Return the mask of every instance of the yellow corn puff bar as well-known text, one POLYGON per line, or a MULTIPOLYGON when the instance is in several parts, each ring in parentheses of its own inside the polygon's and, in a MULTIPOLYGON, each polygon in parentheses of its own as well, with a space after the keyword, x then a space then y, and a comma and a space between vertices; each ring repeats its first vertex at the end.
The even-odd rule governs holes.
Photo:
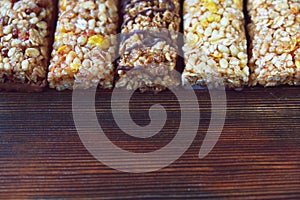
POLYGON ((234 88, 239 88, 248 84, 249 74, 247 48, 247 40, 244 25, 243 0, 185 0, 183 9, 184 21, 184 27, 185 43, 183 48, 185 63, 185 68, 182 77, 182 81, 183 85, 204 86, 215 87, 224 86, 234 88))

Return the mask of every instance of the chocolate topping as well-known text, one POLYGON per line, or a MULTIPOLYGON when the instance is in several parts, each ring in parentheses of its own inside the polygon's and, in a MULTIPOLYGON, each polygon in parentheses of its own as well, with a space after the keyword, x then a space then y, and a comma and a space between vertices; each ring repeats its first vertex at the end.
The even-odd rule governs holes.
POLYGON ((129 48, 126 48, 125 51, 132 51, 133 49, 149 47, 153 46, 159 42, 164 41, 169 45, 173 47, 175 47, 171 39, 170 33, 167 29, 165 30, 160 30, 160 32, 153 31, 149 30, 135 30, 129 33, 123 33, 121 43, 122 44, 130 37, 136 34, 141 35, 142 39, 142 44, 135 44, 129 48))

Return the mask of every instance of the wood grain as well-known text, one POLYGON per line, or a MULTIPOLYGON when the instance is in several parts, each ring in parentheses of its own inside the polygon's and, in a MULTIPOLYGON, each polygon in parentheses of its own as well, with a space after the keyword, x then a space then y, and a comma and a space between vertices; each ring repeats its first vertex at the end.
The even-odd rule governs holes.
MULTIPOLYGON (((220 139, 211 153, 205 159, 198 159, 198 152, 209 124, 210 116, 210 98, 207 91, 196 91, 201 112, 201 119, 197 137, 187 152, 178 160, 168 167, 156 172, 141 174, 128 174, 111 169, 95 159, 85 148, 81 142, 75 128, 72 115, 72 94, 69 90, 61 93, 51 90, 40 93, 29 94, 25 93, 0 93, 0 199, 72 199, 76 198, 101 199, 185 199, 189 198, 200 199, 300 199, 300 98, 299 87, 257 88, 247 88, 243 92, 227 91, 228 106, 225 126, 220 139)), ((141 125, 149 124, 148 109, 154 103, 163 103, 169 114, 168 122, 163 131, 153 138, 144 140, 132 138, 122 133, 113 120, 110 108, 111 91, 100 90, 96 96, 96 105, 98 119, 106 134, 115 144, 127 150, 135 152, 149 152, 166 145, 174 137, 180 121, 180 108, 174 95, 168 91, 155 95, 149 93, 143 94, 134 94, 131 105, 131 113, 135 122, 141 125)))

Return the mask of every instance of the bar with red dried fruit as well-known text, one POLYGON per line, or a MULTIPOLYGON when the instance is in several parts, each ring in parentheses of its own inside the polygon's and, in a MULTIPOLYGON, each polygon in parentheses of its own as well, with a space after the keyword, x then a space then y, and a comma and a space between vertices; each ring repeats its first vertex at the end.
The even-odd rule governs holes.
POLYGON ((29 91, 41 91, 47 84, 46 78, 49 59, 49 49, 52 38, 52 34, 54 25, 54 7, 55 1, 39 0, 1 0, 0 3, 0 80, 0 90, 6 90, 29 91))

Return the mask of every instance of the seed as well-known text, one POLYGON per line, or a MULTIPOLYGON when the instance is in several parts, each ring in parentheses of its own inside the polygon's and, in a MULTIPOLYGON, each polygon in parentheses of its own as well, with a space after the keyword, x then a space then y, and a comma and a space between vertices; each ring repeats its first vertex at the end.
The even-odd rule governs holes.
POLYGON ((88 1, 89 2, 85 2, 81 3, 81 5, 84 9, 88 9, 91 10, 95 9, 95 5, 94 2, 88 1))
POLYGON ((76 55, 77 54, 73 51, 70 51, 68 55, 66 57, 66 63, 69 64, 73 62, 74 58, 76 55))
POLYGON ((28 60, 24 60, 23 62, 22 60, 21 67, 22 65, 22 70, 25 71, 27 71, 29 68, 29 61, 28 60))
POLYGON ((11 33, 12 29, 12 26, 7 26, 3 28, 3 33, 7 35, 7 34, 11 33))
POLYGON ((86 30, 87 28, 88 22, 84 19, 78 19, 76 25, 77 28, 81 30, 86 30))
POLYGON ((33 24, 37 24, 39 21, 40 20, 36 17, 32 17, 34 18, 30 19, 30 23, 33 24))
POLYGON ((73 60, 73 63, 77 63, 81 64, 81 60, 77 57, 73 60))
POLYGON ((87 41, 87 36, 83 35, 81 36, 77 39, 77 43, 80 45, 85 45, 87 41))
POLYGON ((225 17, 223 17, 220 22, 222 26, 227 27, 225 26, 229 25, 229 20, 225 17))
POLYGON ((229 53, 229 50, 226 46, 222 45, 218 45, 218 50, 222 52, 223 53, 229 53))
POLYGON ((279 16, 275 18, 274 21, 272 28, 273 26, 273 28, 277 28, 281 26, 284 22, 285 18, 283 16, 279 16))
POLYGON ((235 56, 238 54, 238 48, 234 45, 232 45, 229 47, 232 55, 235 56))
POLYGON ((273 54, 269 53, 267 55, 266 53, 265 60, 265 61, 269 61, 273 59, 272 58, 275 56, 273 54))
POLYGON ((82 66, 86 68, 89 68, 90 66, 91 61, 86 59, 86 60, 83 61, 82 66))
POLYGON ((15 48, 11 48, 8 52, 7 55, 8 57, 12 57, 15 53, 16 51, 16 47, 13 47, 15 48))
POLYGON ((237 56, 238 56, 239 59, 243 59, 247 58, 247 55, 243 52, 239 52, 237 56))
POLYGON ((220 60, 220 67, 223 68, 227 68, 229 64, 227 60, 223 58, 220 60))
POLYGON ((212 67, 215 67, 216 66, 216 62, 212 59, 209 59, 207 62, 208 65, 212 67))
POLYGON ((288 67, 292 67, 294 65, 293 61, 288 61, 287 64, 288 67))
POLYGON ((95 19, 90 20, 88 21, 89 27, 89 29, 94 29, 96 24, 96 23, 95 19))
POLYGON ((211 27, 207 27, 205 30, 204 34, 207 38, 208 37, 212 34, 212 28, 211 27))
POLYGON ((4 70, 9 71, 11 70, 11 66, 10 63, 6 62, 4 65, 4 70))
POLYGON ((198 35, 190 32, 190 33, 187 34, 187 43, 192 46, 196 45, 198 43, 199 39, 198 35))

